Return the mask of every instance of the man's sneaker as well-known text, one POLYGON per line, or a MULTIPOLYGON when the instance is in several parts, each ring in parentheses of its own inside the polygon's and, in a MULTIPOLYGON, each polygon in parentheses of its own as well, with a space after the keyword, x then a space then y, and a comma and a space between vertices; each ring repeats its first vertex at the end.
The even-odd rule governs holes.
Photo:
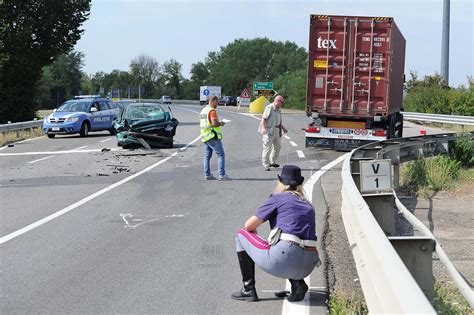
POLYGON ((269 167, 273 167, 277 168, 281 165, 274 163, 273 163, 269 165, 271 166, 269 167))
POLYGON ((222 175, 224 176, 219 176, 218 180, 221 181, 227 181, 232 179, 227 175, 222 175))
POLYGON ((206 174, 205 179, 206 180, 216 180, 216 178, 212 175, 207 176, 206 174))
POLYGON ((270 167, 268 166, 264 166, 264 170, 267 171, 271 171, 270 167))

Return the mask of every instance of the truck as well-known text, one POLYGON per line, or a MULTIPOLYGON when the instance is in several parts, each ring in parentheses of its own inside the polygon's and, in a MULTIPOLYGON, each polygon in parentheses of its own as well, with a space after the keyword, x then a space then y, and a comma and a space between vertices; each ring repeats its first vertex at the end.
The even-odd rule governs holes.
POLYGON ((202 105, 206 103, 207 103, 208 99, 213 96, 217 96, 220 100, 221 96, 221 86, 200 86, 200 104, 202 105))
POLYGON ((403 96, 405 52, 405 40, 392 17, 375 17, 320 15, 311 15, 310 20, 306 107, 306 114, 313 119, 305 129, 305 147, 318 147, 334 149, 340 151, 349 151, 366 143, 394 138, 403 137, 403 116, 401 112, 403 96))

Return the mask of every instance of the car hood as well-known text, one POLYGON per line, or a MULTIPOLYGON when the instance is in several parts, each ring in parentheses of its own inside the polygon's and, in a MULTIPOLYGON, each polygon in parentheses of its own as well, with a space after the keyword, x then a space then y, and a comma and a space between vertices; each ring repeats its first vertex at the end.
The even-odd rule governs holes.
POLYGON ((85 113, 82 112, 54 112, 47 117, 50 118, 68 118, 78 116, 85 113))

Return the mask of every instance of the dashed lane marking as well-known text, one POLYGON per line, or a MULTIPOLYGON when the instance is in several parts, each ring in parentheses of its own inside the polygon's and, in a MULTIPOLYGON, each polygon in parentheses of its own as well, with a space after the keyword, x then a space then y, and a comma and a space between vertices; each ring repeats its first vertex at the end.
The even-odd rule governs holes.
POLYGON ((305 158, 305 155, 303 151, 301 150, 296 150, 296 152, 299 158, 305 158))
POLYGON ((71 151, 75 151, 83 149, 89 146, 82 146, 80 147, 75 149, 69 150, 71 151))
POLYGON ((292 138, 287 135, 283 135, 284 138, 288 140, 289 140, 291 139, 292 138))
POLYGON ((99 141, 102 143, 113 139, 114 138, 109 138, 107 139, 99 141))
POLYGON ((289 141, 289 142, 293 147, 297 147, 298 145, 293 141, 289 141))
POLYGON ((54 155, 50 155, 52 156, 49 156, 42 158, 32 161, 31 161, 27 163, 31 164, 41 161, 54 157, 54 155))
POLYGON ((62 215, 67 213, 84 204, 121 185, 145 173, 166 162, 174 157, 179 153, 183 151, 196 142, 200 140, 200 136, 199 136, 183 147, 169 156, 142 170, 113 184, 106 187, 80 200, 75 203, 29 225, 7 235, 0 238, 0 244, 3 244, 11 240, 36 228, 62 215))

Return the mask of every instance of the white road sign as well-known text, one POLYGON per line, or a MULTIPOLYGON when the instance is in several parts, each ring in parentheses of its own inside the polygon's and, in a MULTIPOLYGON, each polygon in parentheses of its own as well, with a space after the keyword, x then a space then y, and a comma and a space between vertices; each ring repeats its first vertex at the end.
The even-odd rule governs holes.
POLYGON ((361 182, 360 189, 361 193, 365 193, 383 191, 391 191, 392 189, 391 162, 390 158, 386 160, 380 160, 360 161, 360 178, 361 182))

